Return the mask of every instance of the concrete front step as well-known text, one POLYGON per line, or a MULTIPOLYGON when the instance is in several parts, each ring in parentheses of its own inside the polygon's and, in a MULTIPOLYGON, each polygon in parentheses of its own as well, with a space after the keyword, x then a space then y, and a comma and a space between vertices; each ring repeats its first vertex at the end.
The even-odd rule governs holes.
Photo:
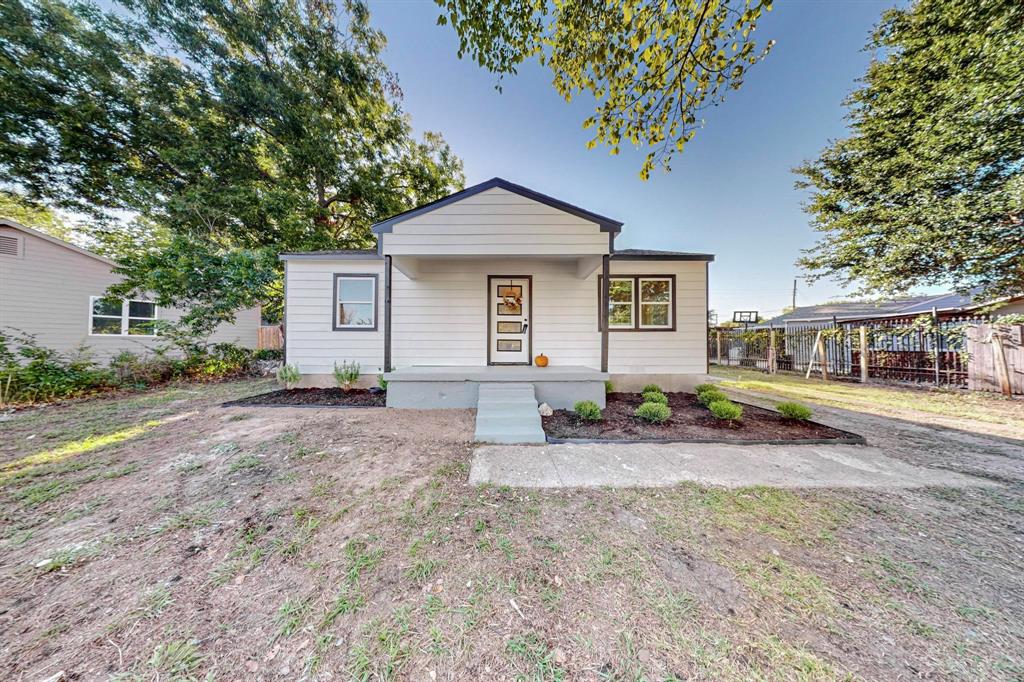
POLYGON ((533 385, 528 383, 504 382, 495 382, 479 384, 475 433, 475 440, 481 442, 510 444, 515 443, 542 443, 546 441, 542 427, 533 385))

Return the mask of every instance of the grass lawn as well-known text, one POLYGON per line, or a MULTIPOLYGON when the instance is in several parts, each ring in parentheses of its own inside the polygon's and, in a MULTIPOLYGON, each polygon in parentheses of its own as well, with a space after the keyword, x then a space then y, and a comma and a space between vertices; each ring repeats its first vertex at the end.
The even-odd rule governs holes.
POLYGON ((1019 426, 1024 423, 1024 400, 1006 398, 1000 395, 956 389, 855 383, 847 381, 824 381, 815 378, 806 379, 799 375, 781 374, 771 375, 755 370, 713 366, 710 374, 725 379, 724 386, 774 394, 795 400, 806 400, 826 405, 879 414, 897 414, 904 411, 921 412, 997 424, 1019 426))
MULTIPOLYGON (((474 417, 470 411, 354 410, 220 407, 220 402, 268 390, 268 381, 182 386, 19 413, 0 423, 0 675, 5 679, 46 679, 61 670, 74 679, 639 680, 823 680, 912 678, 1019 679, 1024 673, 1024 594, 1020 587, 1024 465, 1018 461, 1015 482, 996 488, 847 491, 707 488, 692 484, 658 490, 525 490, 467 485, 474 417)), ((911 446, 932 450, 941 434, 924 433, 911 446)))

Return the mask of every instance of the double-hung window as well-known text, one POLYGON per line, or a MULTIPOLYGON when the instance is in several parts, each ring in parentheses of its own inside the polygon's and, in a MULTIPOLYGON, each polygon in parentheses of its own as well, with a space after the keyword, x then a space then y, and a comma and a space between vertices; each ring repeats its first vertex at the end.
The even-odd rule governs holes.
POLYGON ((155 323, 158 318, 158 308, 154 302, 143 300, 126 300, 108 299, 101 296, 91 296, 90 301, 90 335, 124 335, 152 337, 156 335, 155 323))
POLYGON ((635 327, 634 278, 613 278, 609 278, 609 328, 620 328, 631 329, 635 327))
POLYGON ((675 329, 674 310, 675 278, 671 275, 621 275, 609 277, 608 326, 610 331, 671 331, 675 329))
POLYGON ((372 331, 377 329, 377 312, 376 308, 377 290, 377 274, 335 274, 334 279, 334 331, 372 331))
POLYGON ((638 279, 640 317, 639 324, 640 329, 663 329, 672 327, 672 278, 660 277, 642 277, 638 279))

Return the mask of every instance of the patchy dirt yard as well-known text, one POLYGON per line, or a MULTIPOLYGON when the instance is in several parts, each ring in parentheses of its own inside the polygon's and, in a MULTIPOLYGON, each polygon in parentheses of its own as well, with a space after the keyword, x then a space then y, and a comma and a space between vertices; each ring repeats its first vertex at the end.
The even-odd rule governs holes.
POLYGON ((472 412, 220 407, 221 402, 270 390, 264 381, 177 387, 20 413, 0 424, 0 679, 40 680, 63 671, 66 678, 266 680, 321 679, 555 680, 772 679, 1021 679, 1024 662, 1024 439, 985 436, 985 424, 954 429, 830 408, 818 410, 814 419, 863 434, 895 458, 989 477, 1003 485, 993 488, 933 488, 897 491, 744 489, 731 491, 687 485, 659 490, 568 490, 541 492, 467 486, 472 412))

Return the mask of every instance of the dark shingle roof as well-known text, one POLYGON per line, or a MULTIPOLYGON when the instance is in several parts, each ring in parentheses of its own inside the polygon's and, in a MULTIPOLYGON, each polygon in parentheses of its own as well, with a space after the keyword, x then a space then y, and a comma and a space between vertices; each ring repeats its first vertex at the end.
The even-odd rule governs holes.
POLYGON ((709 261, 714 260, 714 255, 710 254, 646 249, 616 249, 612 255, 612 258, 627 260, 631 259, 674 260, 686 260, 709 261))
POLYGON ((834 317, 839 320, 884 316, 906 315, 910 316, 930 312, 934 308, 939 311, 960 309, 978 304, 972 297, 953 293, 937 294, 899 297, 888 300, 826 303, 822 305, 799 307, 792 311, 775 317, 759 326, 770 323, 776 325, 789 321, 829 320, 834 317))
POLYGON ((377 259, 381 258, 376 249, 343 249, 339 250, 308 251, 292 252, 287 252, 279 254, 279 259, 283 260, 296 259, 321 259, 344 258, 371 259, 377 259))

